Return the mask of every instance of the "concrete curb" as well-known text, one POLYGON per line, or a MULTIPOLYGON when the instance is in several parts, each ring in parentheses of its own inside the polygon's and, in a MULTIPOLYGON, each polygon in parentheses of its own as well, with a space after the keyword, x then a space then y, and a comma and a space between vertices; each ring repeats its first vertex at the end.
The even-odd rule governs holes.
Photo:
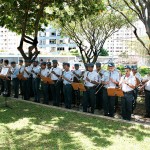
POLYGON ((110 120, 117 122, 125 123, 133 125, 141 125, 145 127, 146 128, 150 128, 150 124, 148 123, 144 123, 132 121, 128 121, 116 118, 113 118, 105 116, 93 114, 87 113, 82 112, 70 109, 66 109, 61 107, 51 106, 53 105, 47 105, 39 103, 37 103, 30 101, 23 100, 19 99, 11 98, 13 100, 23 102, 32 104, 44 107, 51 108, 63 111, 69 112, 73 112, 78 114, 87 116, 95 118, 100 118, 110 120))

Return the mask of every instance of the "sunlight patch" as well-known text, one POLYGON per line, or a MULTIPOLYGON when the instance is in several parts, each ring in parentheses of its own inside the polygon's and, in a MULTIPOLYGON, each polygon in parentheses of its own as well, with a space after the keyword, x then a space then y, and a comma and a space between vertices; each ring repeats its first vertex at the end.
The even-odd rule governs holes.
POLYGON ((17 130, 15 129, 20 130, 28 126, 29 126, 30 122, 31 124, 30 119, 32 118, 22 118, 24 119, 19 119, 18 121, 11 123, 7 124, 7 125, 10 129, 17 130))
POLYGON ((80 145, 82 145, 82 148, 88 150, 92 150, 90 149, 94 150, 97 150, 97 146, 96 148, 95 143, 92 142, 91 139, 84 135, 83 133, 79 132, 70 132, 70 135, 74 138, 75 138, 76 141, 80 142, 80 145))

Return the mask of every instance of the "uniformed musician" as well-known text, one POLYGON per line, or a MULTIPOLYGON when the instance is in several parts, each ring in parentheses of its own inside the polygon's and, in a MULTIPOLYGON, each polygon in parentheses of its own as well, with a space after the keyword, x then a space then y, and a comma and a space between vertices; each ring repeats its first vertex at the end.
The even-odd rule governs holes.
POLYGON ((146 118, 150 118, 150 71, 149 74, 144 77, 142 81, 143 83, 143 87, 142 85, 141 89, 144 88, 145 96, 145 103, 146 113, 144 117, 146 118))
POLYGON ((32 86, 32 83, 31 85, 29 78, 30 78, 32 67, 31 69, 30 63, 31 65, 30 60, 25 60, 25 65, 24 69, 22 73, 23 73, 23 77, 26 79, 22 81, 23 83, 23 90, 24 96, 23 94, 24 100, 29 100, 30 98, 30 86, 32 86))
MULTIPOLYGON (((96 90, 99 92, 96 92, 96 109, 97 109, 101 110, 103 107, 103 94, 102 96, 103 92, 102 84, 99 84, 99 87, 98 85, 96 90)), ((97 62, 96 65, 96 70, 95 70, 98 74, 99 75, 98 78, 100 79, 98 79, 100 83, 101 81, 101 79, 105 71, 106 70, 101 69, 101 63, 97 62)))
POLYGON ((70 70, 70 64, 69 63, 65 63, 64 65, 64 69, 65 69, 62 76, 63 82, 63 90, 65 102, 65 108, 70 109, 71 109, 72 99, 72 87, 71 83, 73 82, 73 74, 70 70))
MULTIPOLYGON (((19 60, 19 74, 22 73, 23 73, 25 66, 23 64, 23 60, 19 60)), ((23 81, 21 79, 19 82, 20 91, 19 95, 23 95, 23 81)))
POLYGON ((40 70, 40 66, 38 65, 38 61, 33 61, 33 67, 31 73, 32 71, 32 78, 33 76, 32 82, 32 86, 34 94, 34 102, 40 103, 40 89, 39 91, 40 85, 40 76, 39 78, 40 70))
MULTIPOLYGON (((43 91, 44 100, 43 103, 45 104, 49 104, 48 88, 48 83, 47 83, 42 80, 41 83, 41 88, 43 91)), ((48 77, 49 75, 49 71, 46 67, 46 62, 42 62, 41 64, 41 68, 40 75, 42 77, 48 77)))
POLYGON ((113 63, 109 63, 108 66, 108 71, 104 73, 103 77, 102 78, 102 84, 104 85, 103 92, 103 102, 104 114, 105 116, 114 117, 115 109, 115 104, 116 96, 108 96, 107 89, 108 88, 116 88, 118 86, 120 78, 119 79, 119 74, 116 70, 115 72, 115 64, 113 63))
POLYGON ((119 84, 121 87, 124 94, 124 97, 122 97, 121 105, 122 113, 122 118, 125 120, 131 120, 132 109, 132 105, 134 97, 134 90, 136 85, 136 81, 135 77, 131 74, 131 68, 128 64, 126 67, 125 65, 125 75, 122 76, 120 81, 119 84))
POLYGON ((137 101, 138 91, 138 87, 142 81, 142 77, 138 71, 136 70, 138 69, 137 66, 132 66, 132 72, 131 72, 134 77, 135 75, 136 81, 136 88, 134 90, 134 96, 133 107, 133 111, 136 107, 137 101))
POLYGON ((56 60, 52 60, 53 66, 50 71, 50 76, 51 78, 54 82, 55 83, 51 85, 51 89, 52 97, 53 105, 55 106, 59 106, 61 101, 61 97, 60 93, 61 87, 61 79, 62 71, 58 66, 58 61, 56 60))
POLYGON ((16 62, 11 62, 11 68, 12 66, 11 71, 11 76, 12 82, 14 93, 14 98, 18 98, 19 92, 19 78, 18 80, 17 76, 19 73, 19 69, 16 65, 16 62))
MULTIPOLYGON (((73 82, 78 83, 82 82, 81 81, 82 72, 79 68, 79 64, 74 64, 74 66, 75 70, 72 71, 73 75, 73 82)), ((80 103, 80 91, 78 90, 74 90, 73 93, 73 101, 75 102, 73 102, 75 106, 79 107, 80 103)))
POLYGON ((93 70, 94 66, 94 64, 92 63, 90 63, 86 66, 88 66, 88 73, 87 71, 84 75, 83 81, 84 79, 84 83, 86 90, 83 95, 83 112, 87 112, 89 107, 90 109, 90 113, 94 113, 96 101, 96 97, 95 94, 96 90, 95 89, 96 85, 98 85, 99 84, 98 79, 98 73, 93 70))

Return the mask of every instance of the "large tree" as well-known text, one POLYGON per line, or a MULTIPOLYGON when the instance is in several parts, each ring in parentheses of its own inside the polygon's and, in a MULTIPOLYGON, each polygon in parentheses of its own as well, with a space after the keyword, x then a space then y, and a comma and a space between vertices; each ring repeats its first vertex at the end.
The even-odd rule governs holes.
MULTIPOLYGON (((58 28, 59 26, 62 30, 63 35, 67 35, 76 43, 79 48, 82 59, 84 63, 89 63, 91 62, 95 63, 96 62, 98 57, 101 53, 103 49, 104 44, 109 37, 111 37, 112 34, 116 32, 121 28, 126 25, 127 25, 127 22, 122 15, 107 7, 106 10, 99 12, 99 14, 89 16, 88 18, 80 19, 73 21, 63 24, 61 20, 57 20, 58 28)), ((133 18, 129 18, 132 20, 133 20, 133 18)))
POLYGON ((140 38, 138 34, 136 25, 132 22, 130 20, 130 16, 132 15, 129 15, 125 12, 128 10, 132 11, 132 13, 131 14, 138 18, 137 19, 141 20, 145 27, 146 31, 146 33, 149 39, 149 44, 150 42, 150 0, 108 0, 108 2, 111 8, 112 8, 117 12, 119 12, 128 22, 134 29, 134 33, 137 39, 143 46, 148 54, 150 55, 150 44, 147 46, 143 39, 141 37, 140 38))
POLYGON ((18 0, 0 0, 0 13, 1 11, 0 20, 0 26, 7 28, 12 31, 17 33, 21 35, 20 45, 19 43, 18 49, 25 60, 26 59, 34 59, 38 56, 39 52, 37 47, 38 41, 38 31, 42 29, 42 26, 47 26, 50 20, 55 20, 53 19, 58 18, 66 20, 68 19, 68 17, 74 20, 78 17, 82 19, 83 16, 90 15, 90 13, 94 13, 100 10, 103 6, 101 0, 76 0, 78 1, 70 0, 18 0), (28 49, 28 54, 25 53, 24 48, 23 46, 24 42, 30 44, 30 45, 28 49), (68 10, 67 9, 68 7, 72 9, 74 13, 69 14, 68 10))

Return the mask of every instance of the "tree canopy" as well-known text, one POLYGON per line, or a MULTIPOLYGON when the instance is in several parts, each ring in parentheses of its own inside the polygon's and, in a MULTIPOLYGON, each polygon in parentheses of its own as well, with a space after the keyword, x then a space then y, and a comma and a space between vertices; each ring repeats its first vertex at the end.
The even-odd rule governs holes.
MULTIPOLYGON (((59 29, 60 28, 61 28, 64 35, 68 35, 77 45, 79 47, 81 56, 84 63, 88 63, 91 62, 95 63, 96 62, 98 57, 101 53, 102 52, 105 41, 114 33, 118 31, 121 27, 128 25, 127 21, 124 18, 121 14, 113 10, 106 6, 104 10, 95 15, 92 15, 87 18, 82 19, 84 20, 78 19, 74 20, 76 21, 71 20, 71 22, 62 22, 62 20, 58 19, 55 25, 55 28, 57 23, 59 29)), ((132 21, 134 20, 133 18, 135 17, 131 17, 130 20, 132 21)))
POLYGON ((0 13, 1 11, 0 20, 0 26, 7 28, 12 31, 17 33, 21 35, 21 39, 18 48, 24 59, 35 59, 40 52, 38 51, 37 47, 38 41, 37 39, 39 30, 42 30, 42 26, 47 26, 50 21, 55 19, 58 18, 63 22, 68 20, 76 20, 76 18, 80 18, 81 20, 85 18, 91 14, 99 12, 99 10, 103 9, 103 4, 101 0, 75 0, 77 1, 71 0, 19 0, 0 0, 0 13), (23 49, 23 43, 25 42, 32 45, 30 47, 29 45, 28 55, 26 55, 23 49))

